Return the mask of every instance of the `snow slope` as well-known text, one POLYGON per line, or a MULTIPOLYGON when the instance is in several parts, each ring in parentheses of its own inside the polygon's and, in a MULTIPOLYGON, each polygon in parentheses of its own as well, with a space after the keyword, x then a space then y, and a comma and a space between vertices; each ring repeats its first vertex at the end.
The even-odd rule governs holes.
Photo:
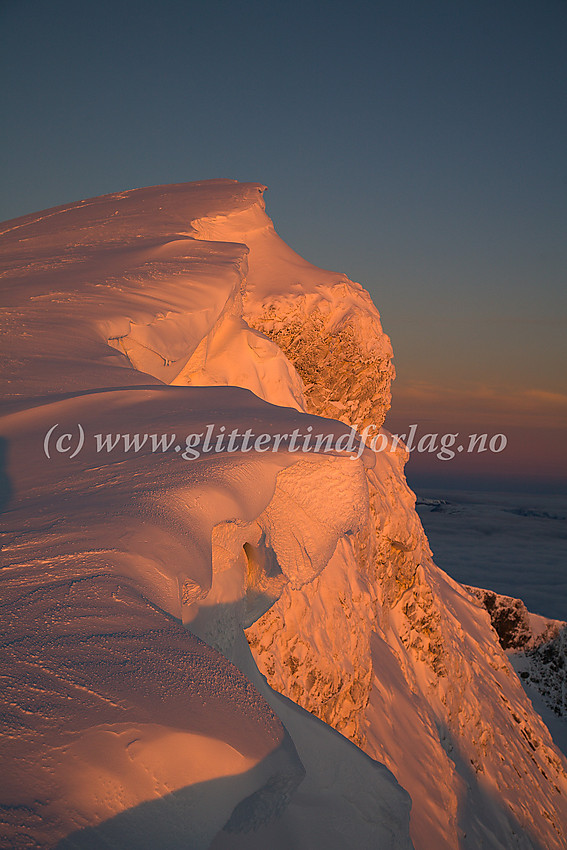
POLYGON ((373 459, 291 453, 285 445, 267 454, 241 449, 185 457, 185 436, 204 433, 211 422, 224 430, 272 435, 295 430, 349 437, 348 426, 304 414, 301 380, 275 344, 243 323, 240 307, 248 252, 245 245, 198 242, 186 231, 196 214, 247 208, 260 196, 256 186, 214 181, 116 194, 25 217, 2 226, 0 257, 5 310, 2 316, 2 633, 3 723, 0 842, 9 847, 208 847, 218 831, 247 832, 280 815, 277 830, 297 829, 295 847, 311 847, 336 819, 337 831, 329 846, 344 847, 352 834, 360 847, 409 848, 409 799, 392 775, 319 720, 271 693, 249 657, 244 672, 234 662, 245 641, 242 628, 277 597, 287 582, 299 587, 321 571, 340 538, 360 527, 368 507, 363 465, 373 459), (345 508, 329 524, 320 507, 312 511, 307 494, 321 485, 345 508), (290 810, 289 800, 302 781, 310 802, 290 810), (166 386, 195 376, 208 387, 166 386), (298 742, 297 746, 280 719, 284 716, 298 742), (134 434, 151 436, 132 447, 134 434), (262 556, 277 551, 277 566, 262 556), (343 765, 332 780, 330 770, 336 763, 343 765))

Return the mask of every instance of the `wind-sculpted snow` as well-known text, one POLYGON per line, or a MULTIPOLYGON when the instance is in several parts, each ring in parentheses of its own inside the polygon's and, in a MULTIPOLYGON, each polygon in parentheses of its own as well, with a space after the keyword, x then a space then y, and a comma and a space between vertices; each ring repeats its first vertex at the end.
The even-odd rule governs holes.
POLYGON ((195 453, 184 451, 186 438, 203 437, 211 424, 226 433, 251 430, 269 440, 296 432, 353 439, 349 426, 306 414, 302 381, 279 348, 240 315, 249 249, 243 244, 196 241, 190 222, 204 216, 245 214, 259 205, 262 187, 229 180, 118 193, 29 216, 4 224, 0 247, 6 309, 2 319, 3 398, 2 437, 2 574, 3 779, 0 784, 0 843, 12 847, 207 847, 224 826, 224 841, 237 847, 240 833, 258 829, 245 846, 290 846, 305 848, 326 845, 409 849, 409 799, 390 774, 324 724, 271 691, 253 663, 242 629, 263 613, 289 585, 299 588, 323 571, 336 546, 363 526, 369 505, 364 465, 374 461, 368 450, 355 457, 294 452, 285 440, 264 452, 227 447, 195 453))
POLYGON ((390 384, 394 374, 390 341, 382 330, 379 314, 366 290, 343 275, 320 269, 305 261, 280 239, 265 212, 263 200, 259 200, 246 210, 198 218, 192 222, 192 232, 200 238, 244 242, 250 249, 244 297, 244 316, 249 323, 275 341, 295 366, 303 381, 309 411, 355 425, 360 431, 367 424, 382 425, 390 403, 390 384))

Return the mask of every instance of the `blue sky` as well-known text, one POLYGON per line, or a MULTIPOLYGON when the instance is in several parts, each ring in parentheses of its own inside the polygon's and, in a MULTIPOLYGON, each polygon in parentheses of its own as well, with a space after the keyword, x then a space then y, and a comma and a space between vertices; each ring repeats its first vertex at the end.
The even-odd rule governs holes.
MULTIPOLYGON (((483 421, 494 430, 539 428, 555 440, 566 420, 567 220, 567 4, 562 0, 504 0, 324 3, 142 2, 4 0, 0 13, 3 88, 0 99, 3 120, 0 219, 4 219, 85 197, 140 186, 224 176, 268 184, 267 206, 280 235, 311 262, 346 273, 369 288, 394 344, 398 372, 392 422, 417 421, 452 430, 457 422, 475 432, 483 421)), ((536 447, 526 461, 542 471, 536 447)), ((548 468, 557 480, 557 459, 548 468)))

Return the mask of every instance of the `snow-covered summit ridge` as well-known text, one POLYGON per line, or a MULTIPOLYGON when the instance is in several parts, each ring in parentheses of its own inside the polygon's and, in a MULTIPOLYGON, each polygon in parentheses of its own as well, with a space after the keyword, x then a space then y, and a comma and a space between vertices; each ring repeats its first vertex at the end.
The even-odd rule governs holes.
POLYGON ((8 846, 76 846, 76 842, 121 847, 185 846, 189 833, 193 848, 207 848, 220 829, 261 829, 278 813, 276 835, 296 834, 296 847, 313 847, 330 828, 328 847, 361 846, 409 850, 409 798, 389 772, 304 711, 272 693, 258 673, 241 631, 277 599, 287 583, 299 588, 320 573, 339 542, 362 526, 369 510, 363 459, 293 454, 284 448, 268 454, 223 451, 190 464, 173 451, 156 455, 148 447, 116 455, 96 449, 93 432, 118 436, 147 433, 178 437, 205 430, 207 423, 272 435, 301 427, 336 436, 351 434, 346 424, 306 414, 302 381, 280 348, 241 316, 249 248, 242 242, 196 240, 189 227, 193 219, 262 209, 261 186, 230 181, 207 182, 113 194, 18 219, 2 227, 0 259, 6 310, 2 317, 3 468, 1 672, 8 679, 3 756, 8 767, 0 784, 1 841, 8 846), (46 459, 42 446, 51 425, 73 435, 81 422, 88 440, 75 458, 59 450, 46 459), (324 495, 330 496, 337 511, 330 518, 324 495))
MULTIPOLYGON (((4 223, 0 236, 0 270, 9 296, 1 327, 11 335, 10 347, 2 353, 4 381, 0 389, 5 398, 23 395, 23 387, 33 385, 35 393, 148 382, 142 372, 166 382, 187 383, 191 372, 195 384, 204 366, 202 357, 217 323, 223 321, 224 348, 239 335, 243 295, 250 340, 258 346, 275 359, 273 379, 282 387, 282 403, 316 410, 320 414, 350 422, 381 424, 389 407, 392 347, 380 324, 379 315, 366 290, 343 275, 318 269, 299 256, 278 237, 264 207, 264 185, 224 180, 125 191, 66 205, 4 223), (355 376, 358 417, 342 407, 344 371, 338 367, 348 358, 355 376), (281 354, 282 350, 299 362, 303 388, 281 354), (201 350, 192 367, 185 368, 201 342, 201 350), (275 341, 278 347, 271 349, 258 330, 275 341), (108 351, 108 340, 116 351, 108 351)), ((231 381, 262 395, 262 378, 249 380, 240 371, 240 379, 231 381)))
POLYGON ((408 848, 409 800, 391 774, 412 794, 411 829, 416 850, 563 848, 567 785, 564 764, 518 683, 484 612, 464 589, 435 566, 403 474, 404 450, 381 452, 372 466, 338 457, 307 457, 283 451, 261 456, 220 454, 188 467, 173 456, 80 454, 75 462, 62 455, 47 464, 40 445, 48 424, 82 422, 114 432, 202 430, 212 419, 240 426, 251 421, 270 433, 300 422, 338 434, 369 421, 379 426, 389 402, 391 350, 369 296, 342 275, 314 268, 279 240, 263 209, 262 186, 221 181, 120 193, 12 222, 1 239, 7 299, 5 361, 11 415, 2 422, 8 439, 4 585, 5 671, 11 674, 7 780, 1 788, 11 842, 18 829, 45 846, 81 827, 90 827, 91 846, 157 846, 156 823, 175 847, 184 845, 189 830, 196 848, 340 848, 408 848), (275 687, 365 748, 366 753, 265 685, 241 630, 244 625, 259 667, 275 687), (218 831, 224 826, 259 829, 243 837, 218 831))

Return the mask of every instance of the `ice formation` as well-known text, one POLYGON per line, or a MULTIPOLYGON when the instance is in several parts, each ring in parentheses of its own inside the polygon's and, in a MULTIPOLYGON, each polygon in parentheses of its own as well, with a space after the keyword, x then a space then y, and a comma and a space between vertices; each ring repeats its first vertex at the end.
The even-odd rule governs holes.
POLYGON ((290 451, 212 452, 183 460, 184 436, 205 433, 209 425, 273 436, 295 430, 345 437, 369 423, 381 427, 389 402, 392 352, 371 299, 358 283, 308 264, 279 239, 264 209, 262 185, 223 180, 128 191, 69 205, 4 223, 0 246, 5 311, 2 317, 3 405, 2 623, 5 769, 0 787, 2 841, 9 846, 252 848, 411 848, 562 848, 565 840, 567 774, 547 729, 530 704, 483 610, 467 591, 435 566, 403 474, 405 451, 312 454, 290 451), (134 434, 171 438, 181 451, 153 451, 151 441, 126 451, 134 434), (47 459, 44 440, 51 429, 60 441, 47 459), (120 450, 100 450, 95 436, 115 440, 120 450), (79 441, 82 426, 85 444, 72 458, 68 448, 79 441))

